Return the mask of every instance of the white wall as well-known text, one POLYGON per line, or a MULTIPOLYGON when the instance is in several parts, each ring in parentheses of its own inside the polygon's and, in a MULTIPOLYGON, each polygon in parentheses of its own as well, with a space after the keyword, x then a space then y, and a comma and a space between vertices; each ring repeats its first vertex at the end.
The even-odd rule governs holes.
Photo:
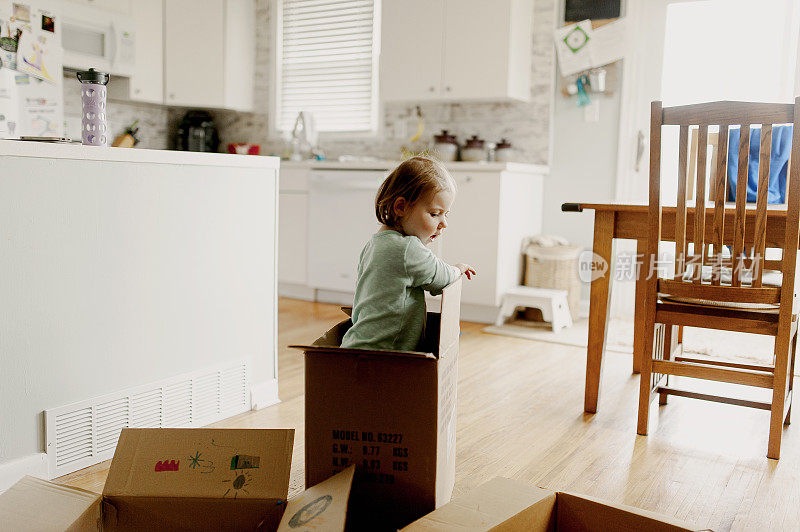
MULTIPOLYGON (((250 381, 255 385, 275 378, 275 297, 276 171, 266 168, 96 161, 5 156, 0 153, 0 406, 0 470, 11 461, 44 452, 43 410, 233 361, 250 359, 250 381)), ((152 152, 167 160, 165 152, 152 152)))
MULTIPOLYGON (((562 97, 560 82, 555 87, 553 154, 550 174, 544 181, 544 212, 543 233, 563 236, 576 245, 592 249, 594 215, 590 210, 583 213, 561 213, 561 205, 565 202, 613 202, 617 175, 617 153, 620 111, 620 92, 618 88, 610 96, 590 94, 590 98, 599 103, 600 116, 597 122, 585 122, 583 108, 576 107, 576 96, 562 97)), ((585 285, 582 298, 588 300, 589 286, 585 285)))

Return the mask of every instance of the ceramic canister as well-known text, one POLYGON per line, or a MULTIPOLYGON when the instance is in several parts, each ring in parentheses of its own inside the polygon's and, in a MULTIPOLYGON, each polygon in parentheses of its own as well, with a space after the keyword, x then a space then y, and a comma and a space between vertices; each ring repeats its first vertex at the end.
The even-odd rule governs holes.
POLYGON ((109 74, 96 71, 92 67, 87 71, 77 71, 77 77, 81 84, 82 116, 82 145, 108 146, 108 130, 106 114, 106 108, 107 84, 110 78, 109 74))

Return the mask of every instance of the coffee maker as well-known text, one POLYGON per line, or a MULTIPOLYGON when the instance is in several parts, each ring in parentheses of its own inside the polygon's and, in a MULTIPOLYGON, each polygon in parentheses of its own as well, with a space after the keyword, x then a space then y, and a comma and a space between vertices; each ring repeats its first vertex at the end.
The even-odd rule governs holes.
POLYGON ((219 144, 219 136, 213 120, 209 112, 199 110, 190 110, 184 116, 178 126, 175 139, 175 149, 182 151, 209 152, 216 152, 219 144))

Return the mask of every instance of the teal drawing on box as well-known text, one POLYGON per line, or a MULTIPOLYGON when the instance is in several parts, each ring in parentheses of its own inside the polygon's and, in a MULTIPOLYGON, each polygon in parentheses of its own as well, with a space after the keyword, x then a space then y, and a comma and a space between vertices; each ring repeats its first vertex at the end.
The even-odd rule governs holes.
POLYGON ((198 466, 200 465, 201 459, 200 460, 201 452, 200 454, 197 450, 195 455, 189 457, 190 461, 190 468, 194 469, 198 466))
POLYGON ((230 470, 239 469, 252 469, 259 468, 260 460, 260 456, 254 456, 246 455, 240 454, 242 455, 234 455, 231 459, 231 463, 230 470))

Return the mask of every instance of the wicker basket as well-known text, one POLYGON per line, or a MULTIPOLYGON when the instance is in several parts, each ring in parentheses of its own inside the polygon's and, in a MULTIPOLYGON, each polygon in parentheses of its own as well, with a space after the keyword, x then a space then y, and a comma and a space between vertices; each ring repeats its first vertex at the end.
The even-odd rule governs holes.
MULTIPOLYGON (((564 290, 568 291, 567 298, 569 307, 573 318, 577 317, 582 285, 578 272, 578 262, 582 248, 574 246, 566 246, 562 245, 545 247, 535 244, 530 244, 525 247, 525 269, 524 282, 526 286, 564 290)), ((526 319, 531 319, 526 311, 526 319)))

